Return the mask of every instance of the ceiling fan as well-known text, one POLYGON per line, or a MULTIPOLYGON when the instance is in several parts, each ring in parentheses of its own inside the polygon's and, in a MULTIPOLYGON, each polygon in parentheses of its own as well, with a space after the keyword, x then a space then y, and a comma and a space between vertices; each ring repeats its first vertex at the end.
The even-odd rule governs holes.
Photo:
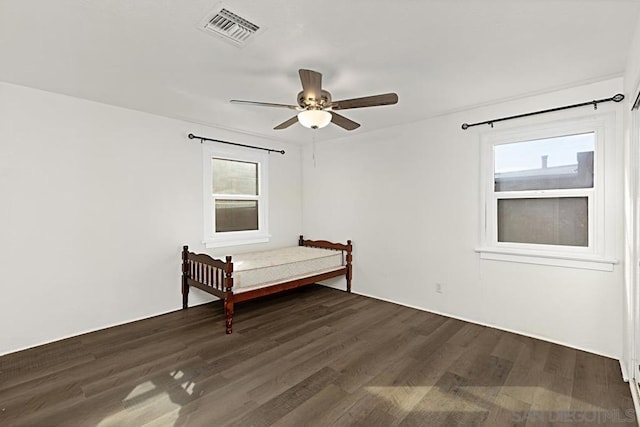
POLYGON ((270 107, 286 108, 298 111, 297 115, 276 126, 273 130, 280 130, 285 129, 297 122, 308 128, 317 129, 327 126, 330 122, 349 131, 359 128, 359 124, 335 112, 335 110, 339 110, 397 104, 398 100, 397 93, 389 93, 337 101, 333 101, 330 93, 322 88, 322 73, 305 69, 299 69, 299 74, 303 90, 297 95, 298 105, 294 105, 238 100, 231 100, 230 103, 236 103, 270 107))

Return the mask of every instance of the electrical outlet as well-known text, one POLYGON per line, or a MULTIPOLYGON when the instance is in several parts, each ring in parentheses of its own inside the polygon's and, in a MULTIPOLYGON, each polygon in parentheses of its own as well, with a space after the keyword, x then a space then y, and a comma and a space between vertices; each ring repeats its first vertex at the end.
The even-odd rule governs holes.
POLYGON ((443 292, 443 288, 441 283, 437 283, 436 282, 435 287, 436 292, 442 294, 443 292))

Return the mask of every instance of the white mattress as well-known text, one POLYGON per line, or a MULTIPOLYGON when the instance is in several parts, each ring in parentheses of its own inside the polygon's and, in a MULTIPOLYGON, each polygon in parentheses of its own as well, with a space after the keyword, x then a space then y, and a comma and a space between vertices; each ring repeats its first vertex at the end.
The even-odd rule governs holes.
POLYGON ((342 252, 333 250, 299 246, 258 252, 254 252, 232 255, 232 261, 234 265, 234 292, 238 293, 262 287, 335 270, 344 265, 342 252))

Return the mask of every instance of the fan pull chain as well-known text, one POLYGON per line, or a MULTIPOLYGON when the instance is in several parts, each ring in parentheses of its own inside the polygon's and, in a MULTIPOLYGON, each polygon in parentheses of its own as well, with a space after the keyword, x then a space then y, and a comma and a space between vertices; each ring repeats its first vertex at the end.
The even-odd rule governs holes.
POLYGON ((312 154, 313 164, 314 170, 316 167, 316 131, 318 131, 314 129, 312 132, 312 154))

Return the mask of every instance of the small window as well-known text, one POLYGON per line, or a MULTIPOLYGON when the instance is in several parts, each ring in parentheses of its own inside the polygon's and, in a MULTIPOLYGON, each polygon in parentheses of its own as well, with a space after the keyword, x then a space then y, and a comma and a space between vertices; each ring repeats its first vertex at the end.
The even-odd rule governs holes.
POLYGON ((214 206, 212 213, 214 215, 215 233, 255 230, 259 230, 259 163, 241 161, 219 158, 212 158, 212 184, 211 188, 214 206))
POLYGON ((266 217, 267 202, 266 193, 267 188, 266 177, 267 157, 260 153, 224 152, 206 148, 204 156, 205 186, 205 244, 209 247, 264 242, 268 240, 266 217))
MULTIPOLYGON (((604 197, 604 142, 608 127, 612 127, 611 120, 591 119, 572 123, 549 125, 540 129, 487 134, 483 138, 482 164, 483 172, 483 225, 481 258, 546 264, 552 258, 567 260, 567 266, 572 266, 570 260, 588 261, 605 262, 605 232, 604 217, 606 205, 604 197)), ((613 266, 595 265, 595 269, 609 269, 613 266)), ((564 265, 554 260, 551 265, 564 265)))

